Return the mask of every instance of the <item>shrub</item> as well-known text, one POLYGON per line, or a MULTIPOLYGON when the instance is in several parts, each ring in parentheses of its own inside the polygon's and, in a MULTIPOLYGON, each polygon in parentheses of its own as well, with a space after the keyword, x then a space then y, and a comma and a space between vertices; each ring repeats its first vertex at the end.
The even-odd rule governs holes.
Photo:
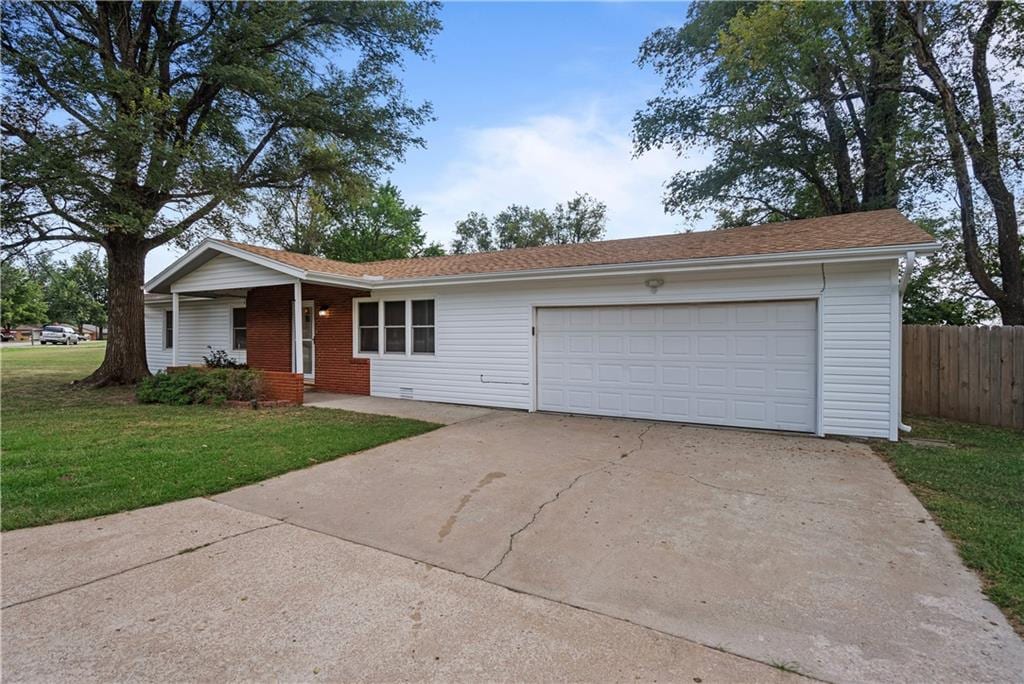
POLYGON ((136 397, 142 403, 157 403, 173 405, 201 404, 205 403, 220 404, 227 400, 251 401, 259 398, 262 391, 262 374, 256 370, 226 368, 207 370, 190 368, 171 373, 161 372, 143 380, 136 389, 136 397))
POLYGON ((247 364, 238 362, 224 350, 214 350, 209 346, 206 348, 211 349, 211 353, 203 358, 204 363, 207 368, 233 368, 242 369, 247 368, 247 364))
POLYGON ((240 369, 219 369, 210 371, 206 375, 211 376, 210 383, 211 389, 228 400, 247 401, 259 399, 262 393, 262 373, 256 370, 240 369))

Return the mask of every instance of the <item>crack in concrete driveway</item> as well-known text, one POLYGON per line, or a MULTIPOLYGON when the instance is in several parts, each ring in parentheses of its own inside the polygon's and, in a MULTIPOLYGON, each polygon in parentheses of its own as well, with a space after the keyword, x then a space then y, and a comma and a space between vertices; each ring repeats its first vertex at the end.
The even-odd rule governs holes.
POLYGON ((764 662, 797 662, 801 671, 826 680, 1008 680, 1024 671, 1024 646, 918 502, 866 445, 800 436, 602 418, 501 412, 218 496, 217 501, 278 518, 286 516, 308 527, 527 593, 612 616, 764 662), (465 491, 491 471, 507 475, 462 503, 465 491), (455 508, 460 512, 440 545, 436 534, 455 508), (623 440, 637 440, 633 450, 623 449, 623 440))

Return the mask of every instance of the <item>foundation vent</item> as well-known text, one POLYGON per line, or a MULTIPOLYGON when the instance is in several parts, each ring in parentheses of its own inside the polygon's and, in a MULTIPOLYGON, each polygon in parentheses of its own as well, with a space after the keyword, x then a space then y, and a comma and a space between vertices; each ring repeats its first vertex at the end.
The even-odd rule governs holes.
POLYGON ((399 394, 400 398, 405 399, 414 399, 414 392, 413 388, 409 387, 399 387, 399 394))

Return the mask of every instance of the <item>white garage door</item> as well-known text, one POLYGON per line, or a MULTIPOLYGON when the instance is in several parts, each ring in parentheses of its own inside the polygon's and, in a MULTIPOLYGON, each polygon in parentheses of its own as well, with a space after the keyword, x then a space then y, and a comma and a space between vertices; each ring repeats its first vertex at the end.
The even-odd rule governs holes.
POLYGON ((815 428, 816 346, 816 310, 814 301, 717 304, 544 308, 538 310, 538 406, 540 410, 813 432, 815 428))

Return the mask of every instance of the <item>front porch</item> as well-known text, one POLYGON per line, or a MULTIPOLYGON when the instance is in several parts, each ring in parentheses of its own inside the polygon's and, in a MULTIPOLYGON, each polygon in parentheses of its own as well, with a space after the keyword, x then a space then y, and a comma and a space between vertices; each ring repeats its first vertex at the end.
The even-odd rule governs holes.
POLYGON ((268 399, 281 399, 303 404, 304 388, 355 395, 368 395, 370 390, 369 359, 353 357, 353 297, 365 296, 368 290, 333 285, 292 277, 250 264, 241 269, 238 259, 222 255, 165 285, 170 294, 162 299, 168 306, 164 323, 162 345, 166 367, 175 367, 201 364, 203 356, 221 349, 231 358, 265 372, 265 392, 268 399))

